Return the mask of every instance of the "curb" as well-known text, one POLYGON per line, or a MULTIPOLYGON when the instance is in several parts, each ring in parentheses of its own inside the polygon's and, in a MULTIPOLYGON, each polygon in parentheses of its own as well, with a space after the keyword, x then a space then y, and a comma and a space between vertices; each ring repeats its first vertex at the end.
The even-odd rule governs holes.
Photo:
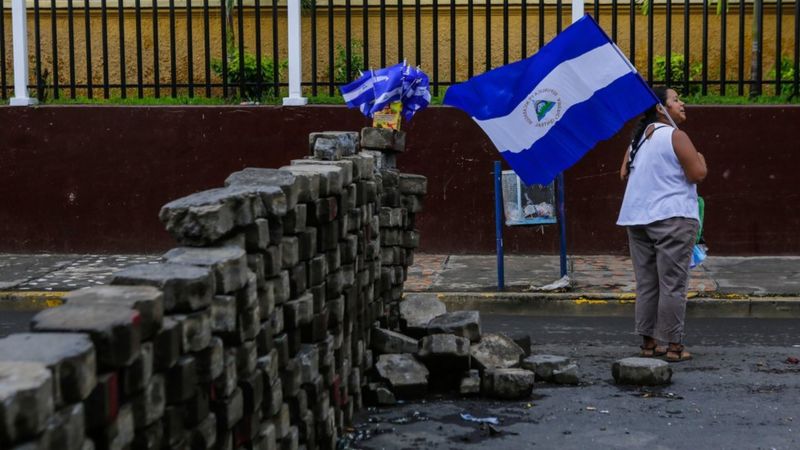
POLYGON ((0 291, 0 311, 4 310, 9 311, 36 311, 59 306, 64 303, 63 298, 69 291, 0 291))
MULTIPOLYGON (((434 296, 445 304, 448 311, 475 310, 487 314, 551 316, 634 316, 635 294, 603 293, 508 293, 452 292, 409 292, 404 295, 427 295, 434 296)), ((751 297, 735 294, 729 294, 710 297, 702 297, 690 294, 687 306, 687 317, 748 318, 800 318, 800 297, 751 297)))
MULTIPOLYGON (((434 296, 445 304, 448 311, 475 310, 487 314, 551 316, 634 316, 635 295, 631 293, 590 292, 570 293, 442 292, 406 292, 404 296, 417 295, 434 296)), ((800 297, 754 297, 738 294, 705 293, 701 296, 690 292, 687 307, 687 317, 752 318, 800 318, 800 297)), ((69 291, 0 291, 0 311, 35 311, 59 306, 64 303, 63 298, 69 291)))

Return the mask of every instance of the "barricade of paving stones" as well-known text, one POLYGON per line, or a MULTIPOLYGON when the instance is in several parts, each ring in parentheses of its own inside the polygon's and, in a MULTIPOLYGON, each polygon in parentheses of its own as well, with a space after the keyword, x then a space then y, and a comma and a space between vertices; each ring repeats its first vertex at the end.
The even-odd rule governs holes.
POLYGON ((78 290, 66 296, 64 306, 40 312, 32 319, 31 332, 0 339, 0 449, 260 449, 335 448, 344 427, 363 403, 362 389, 367 383, 366 372, 373 367, 372 328, 399 329, 403 284, 420 236, 413 226, 427 188, 425 177, 397 172, 395 158, 404 149, 405 135, 399 131, 365 128, 361 133, 339 132, 312 133, 309 140, 311 156, 277 169, 246 169, 229 175, 224 187, 199 192, 166 204, 158 215, 180 246, 166 252, 161 262, 128 267, 116 273, 110 285, 78 290))

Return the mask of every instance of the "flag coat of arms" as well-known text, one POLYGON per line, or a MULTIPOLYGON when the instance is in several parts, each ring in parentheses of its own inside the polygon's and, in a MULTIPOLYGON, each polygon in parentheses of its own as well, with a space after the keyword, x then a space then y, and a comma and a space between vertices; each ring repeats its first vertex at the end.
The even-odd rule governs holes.
POLYGON ((548 184, 561 172, 574 164, 599 142, 616 134, 625 123, 657 102, 657 98, 628 60, 588 14, 575 22, 531 57, 490 71, 448 88, 443 103, 466 111, 485 132, 512 168, 526 184, 548 184))

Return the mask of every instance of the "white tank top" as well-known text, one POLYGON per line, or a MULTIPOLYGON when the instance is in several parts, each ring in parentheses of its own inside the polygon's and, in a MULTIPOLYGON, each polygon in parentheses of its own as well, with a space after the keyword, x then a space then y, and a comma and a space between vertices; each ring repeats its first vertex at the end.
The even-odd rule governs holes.
POLYGON ((681 217, 699 220, 697 193, 695 184, 689 182, 679 161, 672 145, 672 134, 675 130, 670 126, 658 123, 651 137, 642 143, 633 161, 617 223, 622 226, 643 225, 670 218, 681 217))

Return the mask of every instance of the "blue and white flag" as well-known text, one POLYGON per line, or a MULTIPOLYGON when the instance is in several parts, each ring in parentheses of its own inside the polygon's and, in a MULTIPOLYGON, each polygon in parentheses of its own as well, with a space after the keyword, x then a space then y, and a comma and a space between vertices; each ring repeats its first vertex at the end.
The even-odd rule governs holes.
POLYGON ((403 115, 408 121, 417 112, 426 107, 430 102, 429 82, 426 74, 418 68, 410 66, 403 62, 389 67, 365 72, 356 80, 346 85, 341 86, 340 90, 347 105, 352 108, 358 108, 366 117, 371 117, 391 103, 399 101, 403 104, 403 115))
POLYGON ((403 81, 402 112, 404 118, 410 121, 414 114, 428 106, 431 99, 431 95, 429 89, 429 78, 424 72, 417 67, 408 66, 404 74, 403 81))
POLYGON ((341 86, 340 89, 346 104, 351 108, 358 108, 366 115, 368 116, 375 99, 373 87, 374 82, 371 71, 362 74, 361 77, 346 85, 341 86))
POLYGON ((627 59, 590 16, 584 16, 566 29, 531 57, 487 72, 448 89, 443 102, 469 113, 489 137, 512 168, 526 184, 548 184, 561 172, 574 164, 600 141, 610 138, 629 120, 657 102, 657 98, 627 59))
POLYGON ((372 114, 381 110, 391 103, 401 100, 403 91, 403 77, 406 67, 406 63, 402 62, 392 66, 372 71, 373 73, 373 87, 375 99, 371 109, 372 114))

